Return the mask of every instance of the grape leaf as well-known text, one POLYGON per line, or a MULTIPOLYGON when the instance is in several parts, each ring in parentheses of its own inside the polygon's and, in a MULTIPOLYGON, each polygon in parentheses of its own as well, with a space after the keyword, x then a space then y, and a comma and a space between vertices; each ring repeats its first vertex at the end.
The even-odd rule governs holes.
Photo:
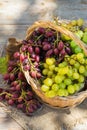
POLYGON ((6 56, 4 57, 0 57, 0 74, 5 74, 7 71, 7 57, 6 56))

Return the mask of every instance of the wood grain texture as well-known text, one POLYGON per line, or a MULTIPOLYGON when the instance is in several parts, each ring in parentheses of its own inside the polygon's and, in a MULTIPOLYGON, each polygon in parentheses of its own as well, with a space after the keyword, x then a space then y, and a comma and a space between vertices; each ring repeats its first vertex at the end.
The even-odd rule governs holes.
MULTIPOLYGON (((58 16, 59 18, 66 19, 72 19, 81 17, 87 20, 87 0, 0 0, 0 56, 4 54, 5 50, 5 44, 7 44, 9 36, 10 37, 15 37, 18 39, 24 39, 26 34, 25 34, 28 27, 29 26, 34 22, 38 20, 51 20, 54 16, 58 16)), ((50 108, 44 105, 43 106, 42 110, 38 111, 34 116, 30 117, 27 116, 23 113, 15 108, 11 107, 7 105, 3 106, 3 103, 0 103, 0 130, 86 130, 87 128, 87 100, 85 100, 85 101, 76 107, 69 110, 59 109, 56 110, 52 108, 50 108)), ((2 80, 2 76, 0 74, 0 87, 3 87, 4 85, 2 80)))

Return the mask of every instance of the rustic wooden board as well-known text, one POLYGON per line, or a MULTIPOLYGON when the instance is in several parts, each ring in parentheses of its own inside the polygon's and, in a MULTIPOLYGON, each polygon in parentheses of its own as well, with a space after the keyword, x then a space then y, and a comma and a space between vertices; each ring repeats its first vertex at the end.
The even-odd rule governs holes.
MULTIPOLYGON (((0 0, 0 56, 4 54, 5 48, 3 51, 3 47, 4 49, 9 37, 15 37, 19 40, 20 39, 24 39, 26 34, 25 34, 27 27, 37 20, 48 20, 52 19, 53 16, 58 16, 59 18, 68 19, 72 19, 81 17, 87 20, 87 0, 13 0, 0 0)), ((68 110, 58 109, 56 110, 48 107, 44 105, 43 106, 42 110, 38 111, 35 116, 29 117, 27 116, 23 113, 15 108, 5 105, 2 104, 4 103, 0 103, 0 130, 49 130, 86 130, 87 128, 87 98, 83 103, 74 108, 72 108, 68 110)), ((4 85, 2 81, 2 77, 0 74, 0 87, 3 87, 4 85)))

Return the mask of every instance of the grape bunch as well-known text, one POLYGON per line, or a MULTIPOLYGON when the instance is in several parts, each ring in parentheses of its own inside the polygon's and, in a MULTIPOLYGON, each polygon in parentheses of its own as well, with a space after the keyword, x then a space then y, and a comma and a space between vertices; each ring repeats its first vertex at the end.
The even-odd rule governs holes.
POLYGON ((41 72, 41 62, 43 62, 47 59, 45 58, 51 57, 55 57, 57 61, 57 62, 61 62, 64 58, 66 54, 71 55, 72 53, 70 46, 70 44, 68 43, 64 43, 60 38, 60 34, 54 30, 49 28, 45 28, 39 27, 41 28, 36 29, 31 35, 28 41, 24 40, 22 41, 22 45, 20 49, 20 61, 23 66, 24 71, 29 71, 30 76, 33 78, 41 79, 40 78, 42 77, 41 72))
POLYGON ((8 61, 7 73, 5 74, 3 78, 4 78, 5 82, 9 85, 3 89, 1 87, 0 92, 0 101, 2 100, 6 101, 9 105, 14 106, 18 109, 22 110, 22 111, 28 115, 33 115, 37 110, 41 108, 41 104, 36 98, 34 94, 31 89, 31 88, 27 82, 22 71, 21 72, 20 61, 20 54, 19 52, 15 52, 13 56, 14 57, 13 59, 8 61))
POLYGON ((42 81, 41 82, 42 86, 41 84, 41 89, 45 94, 47 97, 64 96, 68 96, 74 94, 79 91, 84 87, 85 80, 87 76, 87 59, 84 55, 83 53, 79 53, 77 54, 72 54, 71 56, 67 55, 65 56, 64 61, 58 64, 56 64, 56 59, 54 58, 47 58, 45 63, 43 63, 43 66, 42 73, 44 77, 42 81))

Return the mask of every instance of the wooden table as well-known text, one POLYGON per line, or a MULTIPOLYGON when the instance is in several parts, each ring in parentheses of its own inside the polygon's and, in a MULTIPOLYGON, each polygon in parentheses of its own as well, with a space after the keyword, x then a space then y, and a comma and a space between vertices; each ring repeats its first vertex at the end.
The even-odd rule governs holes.
MULTIPOLYGON (((53 16, 58 16, 59 18, 68 19, 72 19, 81 17, 87 20, 87 0, 13 0, 0 0, 0 55, 3 54, 3 49, 8 40, 9 37, 15 37, 19 40, 20 39, 24 39, 26 34, 26 31, 29 25, 33 24, 36 20, 49 20, 53 18, 53 16)), ((22 113, 14 108, 9 107, 5 106, 1 103, 0 104, 0 130, 86 130, 87 128, 87 101, 86 99, 83 103, 76 107, 68 110, 59 109, 55 110, 44 105, 43 106, 42 110, 40 111, 35 115, 31 117, 26 116, 22 113)), ((0 80, 0 87, 1 86, 3 86, 2 81, 3 80, 0 80)), ((0 74, 0 79, 3 77, 0 74)))

